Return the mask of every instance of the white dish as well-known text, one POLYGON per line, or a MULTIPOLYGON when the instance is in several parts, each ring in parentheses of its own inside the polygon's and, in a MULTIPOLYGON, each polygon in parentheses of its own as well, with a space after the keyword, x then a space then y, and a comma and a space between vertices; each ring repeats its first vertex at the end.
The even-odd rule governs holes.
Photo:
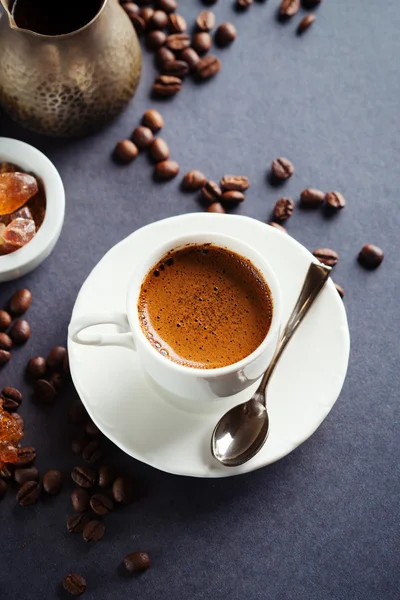
POLYGON ((52 251, 60 235, 64 219, 65 205, 65 194, 61 177, 53 164, 45 155, 35 148, 23 142, 8 138, 0 137, 0 162, 4 161, 14 163, 21 167, 24 171, 33 173, 43 180, 46 196, 46 211, 43 223, 36 235, 27 245, 13 253, 0 257, 0 282, 12 280, 27 274, 38 266, 52 251))
MULTIPOLYGON (((232 468, 220 466, 211 456, 210 447, 211 434, 216 422, 229 407, 250 398, 257 383, 232 399, 217 401, 206 411, 198 412, 186 409, 182 402, 168 395, 145 374, 135 353, 125 348, 81 346, 69 340, 71 374, 77 390, 92 419, 106 436, 129 455, 166 472, 197 477, 224 477, 248 472, 269 464, 285 456, 312 435, 332 408, 340 392, 346 374, 349 352, 349 333, 344 306, 332 282, 328 282, 285 352, 270 384, 268 398, 271 427, 268 441, 256 457, 241 467, 232 468)), ((88 313, 92 310, 125 310, 126 290, 135 262, 157 245, 174 237, 179 233, 218 232, 240 238, 265 256, 277 275, 281 287, 283 320, 287 320, 297 297, 310 262, 314 257, 290 236, 260 222, 247 217, 201 213, 170 218, 140 229, 111 249, 94 269, 82 287, 76 302, 73 315, 88 313)))

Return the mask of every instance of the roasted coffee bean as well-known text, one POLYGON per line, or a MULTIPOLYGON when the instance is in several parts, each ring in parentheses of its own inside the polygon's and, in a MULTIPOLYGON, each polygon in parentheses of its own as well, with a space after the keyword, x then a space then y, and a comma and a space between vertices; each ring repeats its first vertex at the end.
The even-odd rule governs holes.
POLYGON ((294 15, 299 11, 300 5, 300 0, 282 0, 280 8, 280 14, 285 17, 290 17, 294 15))
POLYGON ((312 208, 320 206, 323 204, 325 197, 325 193, 320 190, 312 188, 306 188, 301 192, 300 201, 301 206, 308 208, 312 208))
POLYGON ((135 573, 144 571, 151 567, 151 561, 149 556, 147 552, 140 551, 136 551, 128 555, 124 559, 124 565, 126 569, 129 573, 135 573))
POLYGON ((227 212, 226 211, 220 202, 212 202, 207 208, 207 212, 214 213, 219 213, 223 214, 227 212))
POLYGON ((161 181, 167 181, 172 179, 178 175, 179 171, 179 166, 177 162, 172 160, 166 160, 160 162, 156 164, 154 171, 154 176, 156 180, 161 181))
POLYGON ((292 163, 287 159, 283 157, 279 157, 272 162, 271 167, 272 172, 274 177, 279 180, 285 180, 291 177, 294 173, 294 167, 292 163))
POLYGON ((130 140, 126 139, 119 141, 115 147, 113 154, 115 159, 119 162, 128 163, 134 160, 138 155, 139 151, 136 145, 130 140))
POLYGON ((147 24, 151 18, 154 13, 154 9, 150 7, 145 7, 141 9, 139 14, 144 21, 147 27, 147 24))
POLYGON ((253 2, 253 0, 236 0, 236 8, 241 9, 247 9, 253 2))
POLYGON ((186 62, 188 66, 190 71, 194 70, 199 62, 200 58, 197 52, 192 48, 187 48, 181 52, 179 56, 180 60, 186 62))
POLYGON ((163 11, 160 10, 156 10, 151 17, 147 22, 147 27, 148 29, 157 30, 163 30, 161 29, 167 28, 166 27, 168 23, 168 18, 167 14, 163 11))
POLYGON ((215 40, 216 44, 220 47, 225 47, 232 43, 236 39, 237 35, 237 31, 235 26, 231 23, 227 22, 220 25, 217 29, 215 35, 215 40))
POLYGON ((202 0, 203 4, 209 6, 216 4, 219 1, 217 0, 202 0))
POLYGON ((2 332, 0 334, 0 349, 8 351, 12 348, 13 344, 13 343, 10 337, 6 333, 2 332))
POLYGON ((63 379, 62 374, 57 372, 53 372, 55 373, 52 373, 49 379, 49 383, 57 390, 61 389, 62 386, 64 382, 63 379))
POLYGON ((363 247, 358 256, 358 260, 360 264, 366 268, 370 269, 374 269, 378 267, 382 262, 384 258, 384 254, 383 250, 379 247, 373 244, 369 244, 364 246, 363 247))
POLYGON ((72 403, 68 413, 69 421, 74 424, 80 424, 84 422, 87 418, 87 413, 85 408, 80 400, 76 399, 72 403))
POLYGON ((222 195, 222 191, 220 187, 216 182, 212 181, 207 181, 202 188, 201 191, 203 197, 206 201, 211 202, 220 201, 222 195))
POLYGON ((72 452, 76 455, 81 455, 85 446, 86 446, 87 442, 85 439, 73 439, 71 443, 71 448, 72 452))
POLYGON ((85 429, 85 433, 90 436, 93 437, 99 436, 101 433, 99 429, 94 423, 92 420, 89 420, 86 424, 85 429))
POLYGON ((297 30, 299 34, 301 34, 305 32, 314 22, 316 20, 316 16, 312 14, 311 14, 304 16, 302 20, 300 22, 297 30))
POLYGON ((0 398, 3 402, 3 407, 6 411, 11 412, 18 410, 19 407, 22 402, 22 395, 20 391, 14 388, 10 387, 5 387, 0 394, 0 398))
POLYGON ((145 112, 142 118, 142 124, 149 129, 154 133, 158 132, 164 125, 164 121, 162 115, 158 111, 154 109, 150 109, 145 112))
POLYGON ((8 464, 10 465, 6 465, 1 469, 0 470, 0 478, 2 478, 6 480, 12 480, 14 471, 13 469, 13 465, 12 465, 8 464))
POLYGON ((61 489, 62 485, 63 478, 62 477, 62 473, 58 470, 49 470, 44 474, 42 482, 43 488, 46 493, 50 495, 55 495, 59 493, 61 489))
POLYGON ((288 233, 287 232, 286 228, 279 224, 272 221, 273 222, 269 222, 269 225, 279 230, 284 233, 288 233))
POLYGON ((167 75, 162 75, 157 77, 154 83, 152 88, 154 93, 160 96, 166 97, 173 96, 181 90, 182 84, 182 80, 178 77, 167 75))
POLYGON ((284 197, 278 200, 275 205, 273 212, 274 218, 280 220, 286 220, 292 215, 294 208, 294 203, 290 198, 284 197))
POLYGON ((11 328, 9 333, 12 340, 16 345, 21 345, 27 342, 30 337, 31 333, 31 329, 28 322, 23 319, 19 319, 14 322, 11 328))
POLYGON ((62 371, 64 358, 67 353, 66 347, 61 346, 54 346, 50 352, 47 358, 47 365, 50 369, 60 371, 62 371))
POLYGON ((325 200, 327 204, 330 208, 339 210, 340 209, 344 208, 346 204, 346 201, 342 194, 338 192, 332 191, 334 192, 328 192, 325 196, 325 200))
POLYGON ((149 51, 154 52, 160 48, 165 43, 166 35, 163 31, 158 30, 154 30, 149 32, 146 36, 146 46, 149 51))
POLYGON ((103 488, 107 488, 111 487, 115 479, 115 475, 114 471, 110 466, 106 465, 102 465, 99 469, 98 482, 99 487, 103 488))
POLYGON ((38 379, 35 384, 35 396, 37 400, 41 403, 46 404, 53 404, 55 400, 56 396, 56 390, 51 383, 43 379, 38 379))
POLYGON ((156 0, 155 4, 158 9, 162 10, 168 14, 172 12, 175 12, 178 8, 178 4, 176 0, 156 0))
POLYGON ((17 449, 17 460, 15 463, 15 468, 27 466, 32 464, 36 458, 36 451, 34 447, 30 446, 25 446, 27 447, 22 447, 17 449))
POLYGON ((105 528, 104 524, 97 520, 90 520, 85 526, 83 530, 83 538, 85 542, 92 542, 92 541, 96 542, 100 541, 103 537, 105 532, 105 528))
POLYGON ((122 476, 116 478, 113 484, 112 491, 115 502, 125 505, 131 504, 133 501, 133 484, 131 480, 127 477, 120 477, 122 476))
POLYGON ((24 421, 22 417, 17 413, 12 413, 13 418, 17 421, 18 425, 23 432, 24 429, 24 421))
POLYGON ((230 175, 226 175, 220 179, 221 187, 225 190, 234 190, 242 192, 246 191, 249 187, 249 182, 247 176, 230 175))
POLYGON ((181 51, 190 46, 190 35, 183 33, 170 34, 172 35, 167 36, 166 43, 167 48, 173 51, 181 51))
POLYGON ((139 14, 140 10, 137 4, 136 4, 132 2, 125 2, 122 4, 123 8, 128 15, 129 17, 134 16, 139 14))
POLYGON ((68 351, 67 353, 64 357, 63 364, 63 370, 64 374, 69 375, 70 375, 70 369, 68 351))
POLYGON ((221 67, 221 62, 218 58, 213 55, 209 54, 199 60, 196 66, 196 73, 197 77, 201 80, 205 80, 216 75, 220 71, 221 67))
POLYGON ((71 476, 72 480, 79 486, 86 489, 89 489, 94 486, 97 480, 97 473, 92 469, 88 467, 82 466, 77 466, 72 469, 71 476))
POLYGON ((187 28, 187 24, 185 19, 180 15, 175 13, 176 14, 170 14, 168 20, 168 27, 170 32, 173 33, 181 33, 185 32, 187 28))
POLYGON ((90 505, 93 511, 98 515, 102 516, 107 514, 113 510, 114 504, 113 500, 104 494, 98 493, 92 496, 90 500, 90 505))
POLYGON ((3 499, 7 491, 8 487, 7 483, 2 479, 0 477, 0 501, 3 499))
POLYGON ((160 47, 157 52, 155 57, 157 66, 161 71, 164 68, 165 64, 171 61, 175 61, 175 54, 170 50, 164 46, 160 47))
POLYGON ((27 373, 30 378, 34 380, 44 378, 46 374, 47 369, 47 365, 45 357, 32 357, 28 363, 27 368, 27 373))
POLYGON ((39 481, 39 472, 37 468, 33 466, 34 467, 23 468, 19 468, 15 469, 14 474, 14 480, 20 485, 22 485, 29 481, 39 481))
POLYGON ((331 249, 325 248, 321 248, 314 251, 313 254, 320 262, 328 266, 332 267, 336 265, 338 261, 339 257, 338 253, 331 249))
POLYGON ((89 521, 89 516, 82 514, 72 514, 67 520, 67 531, 71 533, 82 533, 85 527, 89 521))
POLYGON ((9 302, 9 310, 15 315, 21 315, 26 312, 29 308, 31 303, 32 298, 32 294, 29 290, 25 288, 18 291, 13 295, 9 302))
POLYGON ((189 65, 185 61, 181 60, 173 60, 165 63, 162 69, 162 73, 166 75, 170 75, 175 76, 182 79, 188 75, 189 71, 189 65))
POLYGON ((9 351, 3 350, 0 349, 0 367, 4 366, 11 358, 11 355, 9 351))
POLYGON ((170 155, 170 151, 168 146, 166 142, 161 138, 156 138, 149 147, 149 153, 152 158, 157 162, 167 160, 170 155))
POLYGON ((77 488, 72 491, 71 496, 71 502, 74 510, 78 513, 82 513, 89 509, 90 500, 90 496, 86 489, 81 488, 77 488))
POLYGON ((82 458, 91 465, 95 463, 102 458, 103 454, 99 444, 98 440, 92 440, 85 446, 82 452, 82 458))
POLYGON ((221 202, 227 204, 236 204, 245 200, 245 196, 242 192, 235 190, 227 190, 229 191, 224 191, 221 198, 221 202))
POLYGON ((192 170, 184 175, 182 182, 182 186, 184 190, 191 191, 198 191, 204 186, 206 182, 206 178, 204 174, 198 170, 192 170))
POLYGON ((28 481, 22 485, 17 494, 16 497, 17 502, 22 506, 26 506, 30 505, 34 503, 39 499, 40 493, 40 486, 38 482, 34 481, 28 481))
POLYGON ((338 284, 334 283, 336 284, 334 284, 341 298, 345 297, 344 296, 344 291, 343 287, 338 284))
POLYGON ((62 584, 65 590, 74 596, 79 596, 83 594, 87 588, 87 584, 85 578, 80 575, 76 573, 70 573, 62 580, 62 584))
POLYGON ((11 323, 12 319, 8 312, 4 311, 5 310, 0 310, 0 332, 3 332, 7 330, 11 323))
POLYGON ((132 134, 132 140, 136 145, 140 149, 144 149, 148 147, 153 140, 153 134, 151 130, 147 127, 141 126, 137 126, 134 130, 132 134))
POLYGON ((199 13, 196 19, 196 26, 199 31, 208 32, 214 28, 215 24, 215 14, 210 11, 203 11, 199 13))
POLYGON ((319 5, 320 4, 322 0, 302 0, 302 2, 303 8, 308 9, 312 9, 319 5))
POLYGON ((204 32, 199 32, 194 34, 192 40, 192 46, 197 53, 201 55, 209 51, 212 46, 212 38, 208 32, 202 31, 204 32))

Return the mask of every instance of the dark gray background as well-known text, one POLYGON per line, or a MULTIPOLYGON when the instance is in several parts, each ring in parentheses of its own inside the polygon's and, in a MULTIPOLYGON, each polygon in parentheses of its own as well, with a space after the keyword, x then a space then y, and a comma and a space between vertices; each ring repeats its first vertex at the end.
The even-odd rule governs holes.
MULTIPOLYGON (((26 442, 37 446, 39 469, 62 468, 66 479, 62 495, 28 508, 19 508, 10 492, 0 508, 0 597, 6 599, 49 599, 62 596, 57 583, 71 569, 82 573, 88 580, 87 600, 139 598, 150 600, 234 600, 396 600, 400 599, 399 542, 399 465, 400 461, 399 360, 399 182, 400 14, 397 0, 325 0, 318 10, 317 22, 301 39, 294 33, 301 14, 284 25, 276 21, 277 0, 254 4, 246 14, 234 13, 231 0, 220 1, 215 9, 219 21, 232 20, 240 33, 231 48, 219 52, 224 66, 218 77, 199 88, 190 81, 172 102, 149 101, 149 91, 154 72, 150 55, 144 52, 144 72, 137 95, 121 118, 96 136, 74 141, 49 140, 24 131, 1 115, 1 134, 30 142, 46 153, 59 169, 66 188, 67 204, 65 225, 60 240, 51 257, 33 273, 19 281, 0 285, 0 305, 19 287, 29 286, 34 298, 28 314, 33 336, 0 373, 0 388, 10 384, 22 388, 26 398, 20 412, 26 420, 26 442), (321 212, 307 213, 297 209, 288 226, 290 233, 311 250, 326 245, 341 253, 333 278, 344 286, 352 343, 349 371, 341 396, 329 416, 312 438, 281 462, 244 477, 220 480, 194 480, 167 475, 134 461, 109 444, 110 462, 139 478, 144 499, 107 517, 105 538, 96 546, 85 545, 79 536, 66 534, 65 521, 71 510, 69 472, 75 461, 69 447, 73 431, 65 418, 73 392, 69 389, 50 411, 33 406, 23 375, 28 358, 66 341, 66 329, 77 292, 92 268, 110 247, 137 228, 158 219, 200 209, 193 197, 179 192, 179 180, 157 186, 151 179, 152 168, 144 155, 125 168, 115 166, 109 156, 116 141, 129 135, 149 106, 159 107, 165 118, 164 136, 183 172, 198 167, 214 180, 226 173, 248 174, 252 185, 239 212, 266 221, 275 201, 283 192, 296 198, 305 186, 341 190, 349 204, 335 219, 326 219, 321 212), (138 548, 150 551, 154 567, 137 580, 124 579, 118 568, 123 555, 138 548), (268 164, 279 155, 289 156, 297 172, 282 190, 272 188, 267 181, 268 164), (384 247, 386 259, 376 272, 367 272, 356 263, 356 255, 363 244, 372 242, 384 247)), ((197 0, 181 0, 181 13, 192 23, 202 4, 197 0)))

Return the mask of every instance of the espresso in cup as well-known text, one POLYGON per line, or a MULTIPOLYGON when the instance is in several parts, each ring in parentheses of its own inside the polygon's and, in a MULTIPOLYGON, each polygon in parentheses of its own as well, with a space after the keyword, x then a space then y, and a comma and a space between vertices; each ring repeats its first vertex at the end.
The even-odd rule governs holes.
POLYGON ((262 343, 270 328, 273 314, 273 299, 267 283, 259 271, 249 260, 226 248, 211 243, 201 244, 191 244, 169 251, 148 273, 141 286, 138 303, 138 311, 141 328, 150 343, 165 357, 178 364, 192 368, 211 369, 228 366, 237 362, 248 356, 262 343))

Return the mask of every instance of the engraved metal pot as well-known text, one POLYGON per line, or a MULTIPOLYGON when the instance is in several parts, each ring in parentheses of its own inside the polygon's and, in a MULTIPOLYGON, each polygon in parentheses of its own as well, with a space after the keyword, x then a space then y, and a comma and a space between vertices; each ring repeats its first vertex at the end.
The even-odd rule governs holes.
POLYGON ((13 118, 32 130, 55 136, 73 136, 85 134, 103 125, 119 113, 136 91, 141 71, 141 52, 136 33, 129 18, 116 0, 103 0, 100 10, 91 22, 75 32, 58 36, 42 35, 17 27, 10 11, 12 0, 0 0, 6 12, 0 19, 0 101, 4 108, 13 118))

